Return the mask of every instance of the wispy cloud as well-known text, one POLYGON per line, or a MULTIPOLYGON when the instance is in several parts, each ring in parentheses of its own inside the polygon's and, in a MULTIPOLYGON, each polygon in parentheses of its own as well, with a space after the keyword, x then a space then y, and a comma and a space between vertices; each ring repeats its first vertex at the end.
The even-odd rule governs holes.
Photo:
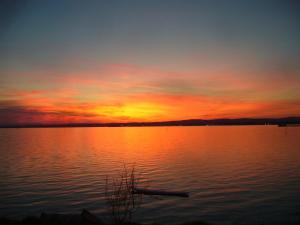
POLYGON ((83 122, 156 121, 195 118, 246 117, 269 116, 267 117, 300 115, 299 94, 300 80, 296 75, 286 80, 280 71, 274 71, 279 73, 270 80, 264 76, 265 71, 259 71, 255 76, 239 75, 244 71, 168 71, 156 68, 149 68, 126 64, 110 64, 102 67, 98 71, 94 70, 90 73, 77 73, 70 75, 61 74, 46 80, 40 80, 36 73, 20 75, 20 82, 12 83, 7 82, 1 90, 0 107, 1 123, 9 122, 75 122, 79 121, 83 122), (97 76, 98 72, 102 75, 97 76))

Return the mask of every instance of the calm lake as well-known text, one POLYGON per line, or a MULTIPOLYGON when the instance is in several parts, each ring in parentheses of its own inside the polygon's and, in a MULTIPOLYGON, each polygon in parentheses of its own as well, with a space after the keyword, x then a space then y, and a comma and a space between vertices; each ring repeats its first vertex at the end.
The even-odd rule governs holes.
POLYGON ((190 192, 190 198, 166 197, 144 197, 142 206, 134 216, 136 221, 170 224, 200 219, 218 224, 231 225, 255 224, 290 225, 300 224, 300 127, 281 128, 274 126, 206 126, 204 127, 174 127, 64 128, 0 129, 0 216, 21 217, 25 215, 37 215, 42 212, 79 213, 84 207, 102 217, 106 216, 104 193, 105 177, 117 174, 122 170, 124 164, 134 165, 143 185, 154 189, 181 190, 190 192))

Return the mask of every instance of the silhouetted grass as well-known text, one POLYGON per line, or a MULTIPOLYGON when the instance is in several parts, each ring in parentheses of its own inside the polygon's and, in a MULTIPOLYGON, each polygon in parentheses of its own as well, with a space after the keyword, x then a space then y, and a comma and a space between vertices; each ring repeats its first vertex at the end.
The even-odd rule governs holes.
POLYGON ((106 198, 107 208, 108 212, 111 217, 112 221, 116 224, 120 224, 131 221, 133 214, 140 205, 142 201, 142 195, 134 193, 134 190, 137 185, 138 181, 135 172, 135 168, 128 169, 125 164, 123 170, 118 176, 110 178, 106 178, 105 192, 106 198))

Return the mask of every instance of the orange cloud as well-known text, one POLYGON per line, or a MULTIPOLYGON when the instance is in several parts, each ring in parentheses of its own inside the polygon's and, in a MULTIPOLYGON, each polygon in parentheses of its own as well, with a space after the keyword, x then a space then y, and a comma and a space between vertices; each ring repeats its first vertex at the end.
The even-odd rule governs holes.
POLYGON ((286 79, 280 75, 273 76, 271 81, 265 76, 242 74, 243 71, 218 71, 202 70, 189 72, 179 71, 168 71, 157 69, 118 64, 106 65, 97 69, 68 74, 58 74, 50 79, 40 80, 37 73, 27 74, 20 78, 20 82, 12 83, 6 83, 0 91, 0 106, 1 122, 118 122, 141 121, 159 121, 198 118, 208 119, 212 118, 265 117, 300 116, 300 80, 297 75, 286 79))

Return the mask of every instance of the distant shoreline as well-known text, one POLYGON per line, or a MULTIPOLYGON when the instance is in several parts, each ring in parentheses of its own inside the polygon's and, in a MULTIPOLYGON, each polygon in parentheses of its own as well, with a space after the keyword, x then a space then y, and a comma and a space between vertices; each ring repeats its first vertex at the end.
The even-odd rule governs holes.
POLYGON ((182 120, 174 121, 152 122, 138 122, 116 123, 70 123, 64 124, 60 123, 46 124, 37 123, 19 124, 1 124, 0 128, 57 128, 80 127, 148 127, 171 126, 227 126, 250 125, 276 125, 282 127, 296 126, 300 126, 300 117, 288 117, 284 118, 250 118, 228 119, 216 119, 206 120, 198 119, 182 120))

